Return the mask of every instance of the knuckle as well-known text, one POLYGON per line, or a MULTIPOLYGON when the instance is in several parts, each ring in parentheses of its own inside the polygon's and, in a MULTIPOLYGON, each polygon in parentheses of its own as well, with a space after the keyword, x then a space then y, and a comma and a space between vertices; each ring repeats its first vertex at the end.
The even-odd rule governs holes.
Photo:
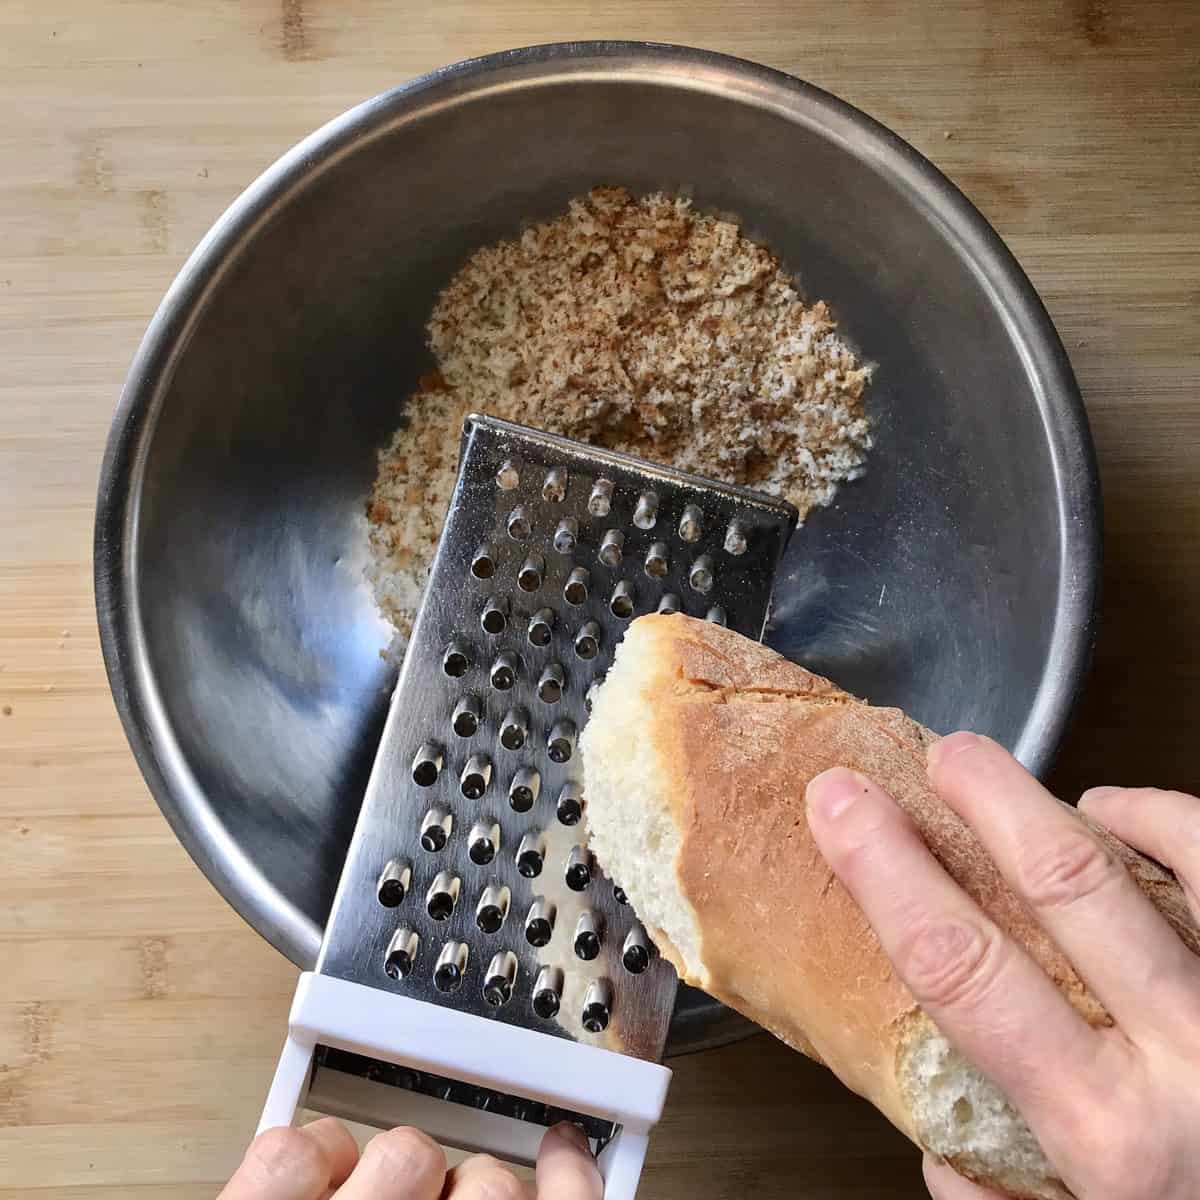
POLYGON ((273 1180, 286 1177, 293 1180, 320 1182, 325 1171, 324 1157, 319 1147, 298 1128, 281 1127, 266 1131, 253 1142, 247 1155, 247 1161, 262 1179, 273 1180))
POLYGON ((374 1136, 368 1145, 366 1153, 370 1154, 385 1173, 396 1178, 417 1179, 445 1172, 445 1156, 440 1147, 426 1133, 410 1127, 399 1127, 374 1136))
POLYGON ((1018 866, 1021 889, 1028 901, 1040 908, 1065 908, 1096 893, 1114 880, 1119 867, 1097 839, 1082 829, 1059 832, 1045 845, 1023 859, 1018 866))
POLYGON ((903 949, 897 965, 910 988, 921 1001, 945 1008, 972 1008, 989 993, 1002 967, 1003 959, 1002 942, 998 931, 986 931, 973 923, 958 919, 947 919, 927 924, 917 930, 903 949))
POLYGON ((1154 1135, 1149 1133, 1140 1121, 1124 1122, 1125 1128, 1118 1129, 1106 1124, 1104 1138, 1092 1137, 1087 1159, 1089 1175, 1104 1186, 1104 1192, 1122 1200, 1160 1200, 1171 1193, 1170 1182, 1171 1171, 1154 1135))
POLYGON ((1174 1177, 1177 1160, 1169 1131, 1175 1122, 1161 1109, 1144 1070, 1122 1054, 1114 1058, 1101 1053, 1103 1092, 1084 1086, 1059 1096, 1046 1131, 1045 1147, 1052 1161, 1075 1164, 1078 1195, 1101 1195, 1118 1200, 1160 1200, 1178 1194, 1174 1177))

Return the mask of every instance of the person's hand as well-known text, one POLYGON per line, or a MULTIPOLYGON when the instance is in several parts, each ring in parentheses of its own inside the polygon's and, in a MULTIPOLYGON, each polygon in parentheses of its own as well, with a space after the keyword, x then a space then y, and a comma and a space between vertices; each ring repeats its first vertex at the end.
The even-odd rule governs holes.
MULTIPOLYGON (((1111 1028, 1091 1028, 1028 956, 996 928, 937 863, 902 810, 879 788, 850 771, 834 770, 816 778, 808 788, 809 825, 824 856, 867 916, 898 973, 941 1031, 1003 1091, 1028 1122, 1059 1175, 1079 1200, 1196 1200, 1200 1195, 1200 957, 1192 953, 1101 843, 996 743, 960 732, 935 743, 929 755, 930 780, 943 800, 970 825, 1015 892, 1023 898, 1115 1021, 1111 1028)), ((1092 820, 1175 871, 1200 922, 1200 799, 1169 791, 1102 788, 1086 793, 1079 806, 1092 820)), ((962 1179, 948 1166, 927 1157, 924 1174, 934 1200, 982 1200, 995 1194, 962 1179)))
MULTIPOLYGON (((268 1129, 255 1140, 218 1200, 534 1200, 533 1190, 496 1159, 483 1155, 474 1156, 449 1170, 442 1150, 429 1136, 413 1128, 398 1128, 375 1136, 359 1156, 357 1145, 344 1125, 329 1117, 304 1127, 268 1129)), ((544 1135, 536 1166, 536 1200, 602 1200, 603 1184, 583 1133, 572 1125, 555 1126, 544 1135)))

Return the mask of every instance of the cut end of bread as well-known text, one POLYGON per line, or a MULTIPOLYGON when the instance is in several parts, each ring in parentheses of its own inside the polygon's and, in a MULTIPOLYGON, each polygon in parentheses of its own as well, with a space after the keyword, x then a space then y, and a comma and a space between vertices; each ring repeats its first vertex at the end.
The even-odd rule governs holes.
POLYGON ((651 800, 670 792, 660 756, 652 741, 642 705, 656 703, 656 697, 636 698, 647 682, 639 667, 636 639, 628 639, 620 645, 603 687, 595 693, 591 717, 582 734, 580 745, 584 768, 584 794, 605 797, 605 820, 590 825, 591 847, 610 877, 621 886, 639 917, 685 981, 703 987, 706 975, 701 958, 699 925, 693 908, 680 892, 676 870, 684 839, 669 807, 651 800))
POLYGON ((901 1041, 896 1072, 920 1144, 968 1178, 1003 1188, 1009 1195, 1039 1200, 1069 1200, 1070 1193, 1064 1188, 1029 1127, 996 1086, 959 1054, 926 1016, 917 1013, 913 1032, 901 1041))

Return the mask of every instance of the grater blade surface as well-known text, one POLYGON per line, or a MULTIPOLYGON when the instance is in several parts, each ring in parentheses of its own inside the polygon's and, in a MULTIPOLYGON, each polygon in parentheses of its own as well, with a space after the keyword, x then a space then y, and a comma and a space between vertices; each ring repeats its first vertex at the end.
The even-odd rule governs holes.
POLYGON ((586 721, 588 689, 602 678, 629 619, 642 613, 678 609, 760 638, 766 621, 773 577, 797 514, 784 502, 483 416, 465 421, 458 481, 390 709, 318 960, 316 972, 644 1059, 661 1059, 677 987, 675 971, 655 953, 623 895, 590 859, 576 735, 586 721))

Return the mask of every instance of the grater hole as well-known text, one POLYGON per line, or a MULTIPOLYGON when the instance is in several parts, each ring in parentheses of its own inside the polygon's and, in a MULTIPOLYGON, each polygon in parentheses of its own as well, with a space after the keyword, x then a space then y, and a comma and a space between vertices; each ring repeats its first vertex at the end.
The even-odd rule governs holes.
POLYGON ((378 900, 383 907, 394 908, 403 902, 411 883, 411 866, 405 859, 393 859, 385 867, 380 876, 377 887, 378 900))
POLYGON ((514 708, 508 711, 502 720, 499 735, 501 744, 504 749, 511 751, 518 751, 525 745, 528 734, 528 715, 524 709, 514 708))
POLYGON ((568 480, 568 475, 565 469, 556 466, 550 470, 546 476, 542 488, 542 496, 545 501, 552 503, 561 503, 565 498, 568 480))
POLYGON ((553 763, 562 764, 570 760, 574 752, 577 733, 574 723, 565 719, 555 723, 551 730, 548 738, 547 753, 553 763))
POLYGON ((511 894, 509 888, 492 885, 485 889, 476 908, 475 918, 477 927, 486 934, 495 934, 501 929, 507 917, 511 900, 511 894))
POLYGON ((589 660, 596 658, 599 652, 601 633, 600 626, 595 621, 590 621, 583 626, 576 636, 574 643, 575 652, 580 659, 589 660))
POLYGON ((609 479, 601 478, 596 481, 591 490, 587 504, 588 513, 595 517, 604 517, 610 514, 614 485, 609 479))
POLYGON ((488 542, 483 544, 476 550, 471 563, 471 573, 475 578, 483 580, 492 578, 496 569, 497 549, 494 543, 488 542))
POLYGON ((532 879, 540 875, 543 868, 545 848, 543 836, 535 830, 526 834, 522 839, 517 851, 516 862, 518 872, 525 878, 532 879))
POLYGON ((500 829, 498 823, 480 820, 473 826, 468 839, 468 854, 472 862, 481 867, 490 864, 496 856, 500 842, 500 829))
POLYGON ((724 548, 727 553, 733 556, 740 556, 746 553, 748 546, 748 539, 746 529, 742 522, 734 518, 727 527, 724 540, 724 548))
POLYGON ((468 959, 468 948, 464 943, 452 941, 446 943, 440 952, 434 972, 434 985, 440 992, 449 993, 457 990, 461 985, 468 959))
POLYGON ((490 597, 486 602, 480 617, 480 625, 486 633, 493 636, 503 633, 507 626, 509 607, 507 599, 503 598, 490 597))
POLYGON ((423 819, 420 836, 421 845, 428 852, 435 853, 444 849, 452 829, 452 817, 446 809, 440 806, 435 806, 430 808, 423 819))
POLYGON ((547 945, 552 938, 556 916, 556 908, 551 902, 539 896, 532 904, 526 917, 524 929, 526 941, 535 948, 541 948, 547 945))
POLYGON ((518 966, 516 956, 510 951, 501 951, 494 956, 488 968, 483 989, 483 995, 486 1002, 494 1007, 500 1007, 508 1003, 511 999, 518 966))
POLYGON ((519 813, 530 812, 540 793, 540 774, 535 768, 523 767, 515 775, 509 788, 509 803, 513 810, 519 813))
POLYGON ((626 580, 622 580, 616 586, 610 599, 609 607, 613 614, 620 619, 629 619, 633 615, 635 604, 635 594, 632 584, 626 580))
POLYGON ((564 586, 563 592, 564 600, 569 604, 576 607, 583 605, 588 598, 589 584, 589 572, 585 567, 577 566, 572 569, 564 586))
POLYGON ((570 851, 564 875, 566 886, 574 891, 580 892, 586 890, 591 881, 591 855, 584 846, 576 845, 570 851))
POLYGON ((723 626, 727 625, 727 617, 726 610, 721 605, 713 605, 706 613, 706 620, 713 623, 723 626))
POLYGON ((420 747, 413 761, 412 768, 412 777, 417 786, 424 788, 432 786, 437 780, 441 772, 444 760, 442 748, 435 743, 427 742, 420 747))
POLYGON ((646 574, 652 578, 659 579, 663 578, 667 575, 669 567, 667 544, 660 541, 652 544, 648 550, 644 562, 644 569, 646 574))
POLYGON ((677 594, 671 593, 665 593, 659 601, 656 611, 661 614, 675 614, 680 612, 682 607, 680 598, 677 594))
POLYGON ((544 647, 550 645, 555 618, 553 610, 548 607, 541 608, 531 617, 528 629, 528 639, 531 644, 538 647, 544 647))
POLYGON ((711 591, 714 581, 714 568, 712 558, 707 555, 703 555, 695 560, 689 572, 688 581, 691 587, 696 591, 705 594, 711 591))
POLYGON ((589 1032, 595 1034, 603 1032, 609 1024, 612 1008, 612 988, 606 979, 596 979, 589 985, 585 998, 582 1016, 583 1027, 589 1032))
POLYGON ((401 926, 394 934, 385 953, 384 966, 385 973, 394 980, 400 980, 406 978, 412 970, 420 940, 416 933, 407 926, 401 926))
POLYGON ((540 555, 530 555, 525 561, 518 573, 517 580, 518 586, 527 593, 535 592, 541 587, 545 569, 545 564, 540 555))
POLYGON ((443 871, 436 876, 426 895, 426 910, 431 919, 441 922, 447 920, 452 914, 456 905, 460 889, 460 879, 448 872, 443 871))
POLYGON ((583 809, 582 798, 575 784, 567 784, 562 790, 557 803, 556 812, 557 818, 560 823, 569 827, 578 824, 582 816, 583 809))
POLYGON ((515 540, 526 540, 530 535, 532 526, 528 508, 524 505, 518 505, 509 514, 506 524, 508 535, 515 540))
POLYGON ((512 990, 512 984, 508 979, 499 975, 489 977, 484 986, 483 993, 485 1001, 495 1007, 500 1007, 508 1003, 511 998, 512 990))
POLYGON ((635 924, 630 930, 625 939, 622 950, 622 964, 629 973, 636 975, 644 973, 649 965, 652 953, 651 944, 640 924, 635 924))
POLYGON ((633 516, 633 522, 638 529, 649 530, 653 528, 657 522, 658 504, 658 495, 652 491, 648 491, 641 494, 638 499, 633 516))
POLYGON ((576 926, 573 946, 576 957, 583 961, 593 961, 599 956, 602 944, 602 922, 600 917, 590 909, 585 909, 579 916, 576 926))
POLYGON ((477 732, 482 715, 482 704, 476 696, 466 696, 457 704, 452 715, 452 728, 455 734, 462 738, 469 738, 477 732))
POLYGON ((543 703, 550 704, 558 703, 562 696, 565 685, 565 673, 560 663, 550 663, 543 671, 538 681, 536 690, 539 698, 543 703))
POLYGON ((680 539, 688 543, 693 543, 699 540, 703 531, 703 514, 698 506, 690 504, 685 507, 681 516, 678 531, 680 539))
POLYGON ((618 904, 623 906, 628 904, 628 900, 627 895, 623 888, 618 885, 614 884, 613 889, 614 898, 618 904))
POLYGON ((603 536, 598 552, 598 559, 604 566, 616 570, 622 562, 624 546, 624 532, 614 529, 609 529, 603 536))
POLYGON ((477 754, 471 756, 463 770, 460 780, 460 789, 463 796, 469 800, 478 800, 484 795, 490 783, 492 768, 491 762, 486 756, 477 754))
POLYGON ((542 1019, 550 1019, 557 1015, 560 1006, 563 981, 562 971, 557 967, 543 966, 539 972, 533 989, 532 1006, 535 1014, 542 1019))
POLYGON ((576 519, 571 517, 561 519, 556 528, 553 538, 553 545, 556 552, 562 555, 569 555, 576 549, 578 538, 578 523, 576 519))
POLYGON ((515 655, 509 652, 498 655, 490 670, 490 681, 493 688, 503 691, 511 689, 516 683, 518 663, 515 655))
POLYGON ((454 678, 460 678, 466 674, 470 666, 470 658, 465 646, 458 642, 452 642, 446 649, 443 656, 443 669, 445 674, 454 678))
POLYGON ((508 491, 514 490, 519 486, 520 480, 519 470, 515 462, 506 458, 497 471, 496 480, 498 486, 501 490, 508 491))

